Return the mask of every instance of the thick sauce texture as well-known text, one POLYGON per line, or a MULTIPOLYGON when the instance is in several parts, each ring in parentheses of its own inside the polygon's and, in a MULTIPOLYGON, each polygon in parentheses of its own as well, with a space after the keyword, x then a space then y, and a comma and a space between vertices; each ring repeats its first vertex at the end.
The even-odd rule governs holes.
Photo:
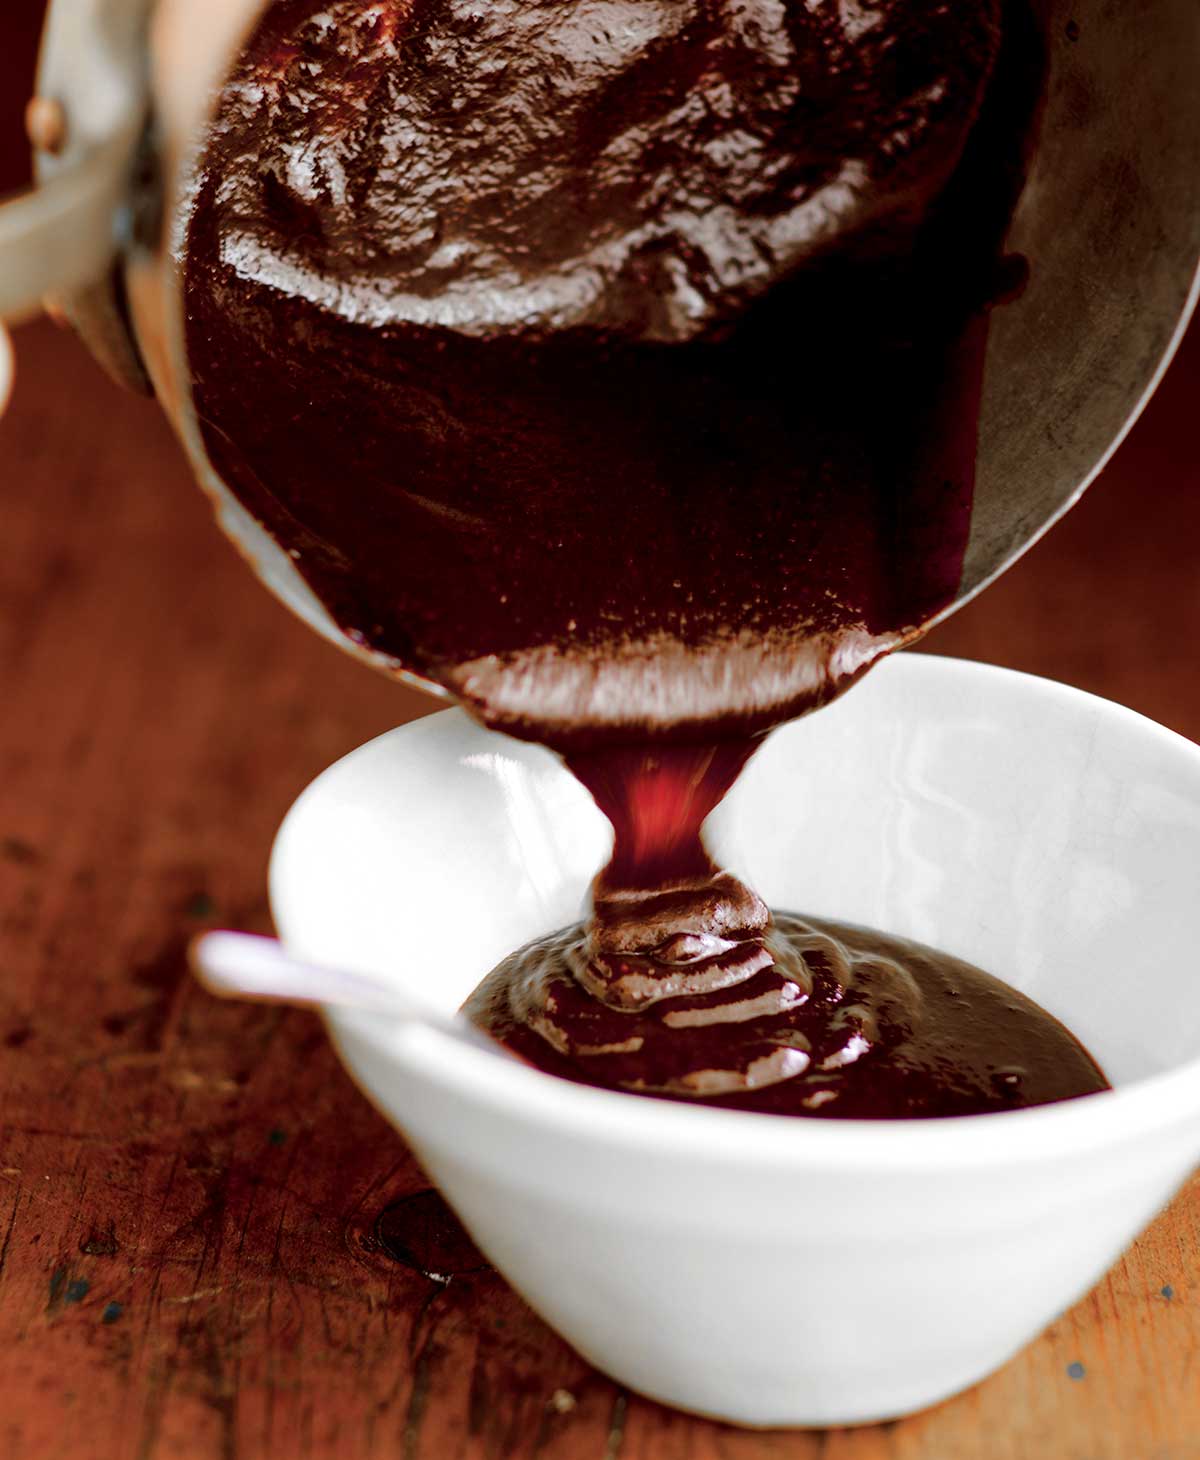
POLYGON ((539 941, 502 964, 482 983, 465 1007, 470 1017, 532 1063, 554 1074, 601 1087, 774 1114, 883 1119, 976 1114, 1042 1104, 1108 1088, 1104 1074, 1076 1039, 1033 1001, 980 969, 914 942, 847 925, 777 913, 761 944, 769 959, 755 971, 750 957, 719 977, 656 979, 619 988, 591 971, 589 930, 581 924, 539 941))
POLYGON ((981 117, 1000 50, 1000 0, 894 0, 876 7, 774 0, 341 0, 282 0, 269 9, 225 89, 197 178, 185 258, 188 357, 205 445, 218 471, 282 544, 347 634, 450 688, 494 725, 552 742, 758 731, 815 705, 943 608, 957 590, 970 513, 984 316, 1020 150, 1012 128, 981 117))
POLYGON ((1061 1026, 978 971, 876 935, 771 916, 755 894, 712 863, 700 827, 767 729, 829 700, 885 652, 911 640, 956 596, 969 527, 986 308, 1006 287, 999 247, 1019 182, 1039 66, 1024 16, 1001 0, 828 0, 275 0, 223 89, 196 176, 183 254, 187 349, 202 440, 216 470, 279 542, 347 636, 452 691, 488 724, 558 748, 616 827, 614 860, 597 881, 592 920, 514 956, 477 993, 470 1012, 547 1069, 619 1088, 817 1114, 944 1114, 1052 1099, 1098 1087, 1099 1071, 1061 1026))
POLYGON ((850 1118, 889 1118, 973 1114, 1039 1104, 1108 1088, 1099 1066, 1064 1026, 1019 992, 967 963, 913 942, 860 928, 769 911, 749 887, 715 865, 704 846, 701 825, 749 758, 746 745, 728 742, 711 750, 687 746, 574 755, 567 760, 615 827, 613 858, 595 882, 591 920, 539 940, 510 957, 487 977, 464 1007, 468 1016, 534 1064, 558 1074, 598 1086, 770 1113, 850 1118))

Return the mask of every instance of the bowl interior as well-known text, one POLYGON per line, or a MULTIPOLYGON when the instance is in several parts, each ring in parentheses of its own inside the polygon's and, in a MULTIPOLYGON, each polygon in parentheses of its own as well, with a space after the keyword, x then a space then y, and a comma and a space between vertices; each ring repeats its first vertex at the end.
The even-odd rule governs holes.
MULTIPOLYGON (((773 734, 708 825, 717 854, 778 908, 862 923, 941 947, 1011 982, 1068 1024, 1120 1085, 1159 1073, 1200 1055, 1200 981, 1193 970, 1200 923, 1194 876, 1200 844, 1200 749, 1130 711, 1053 683, 973 664, 908 653, 881 665, 839 703, 773 734)), ((439 1007, 456 1008, 493 964, 522 943, 580 917, 591 879, 606 857, 611 832, 587 795, 549 752, 484 731, 459 711, 447 711, 391 732, 352 753, 312 783, 285 820, 273 857, 270 886, 277 923, 286 940, 307 956, 382 974, 439 1007)))

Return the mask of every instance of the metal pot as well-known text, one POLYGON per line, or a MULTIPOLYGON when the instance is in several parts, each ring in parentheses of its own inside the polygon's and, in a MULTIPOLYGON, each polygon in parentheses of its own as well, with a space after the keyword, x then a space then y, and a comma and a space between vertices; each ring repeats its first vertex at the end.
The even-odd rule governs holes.
MULTIPOLYGON (((1200 9, 1194 0, 1046 0, 1040 7, 1048 53, 1048 88, 1037 148, 1007 243, 1033 261, 1030 282, 1020 298, 994 311, 988 338, 973 518, 959 593, 942 617, 969 599, 1026 550, 1083 493, 1136 419, 1171 357, 1196 299, 1200 250, 1200 9)), ((192 410, 183 342, 179 255, 194 162, 218 89, 267 0, 52 0, 31 124, 40 180, 34 191, 0 205, 0 318, 15 319, 45 300, 68 317, 107 369, 135 387, 152 388, 175 427, 222 526, 270 589, 313 627, 358 657, 409 679, 399 665, 344 638, 283 552, 232 496, 207 462, 192 410)), ((5 374, 4 337, 0 328, 0 378, 5 374)))

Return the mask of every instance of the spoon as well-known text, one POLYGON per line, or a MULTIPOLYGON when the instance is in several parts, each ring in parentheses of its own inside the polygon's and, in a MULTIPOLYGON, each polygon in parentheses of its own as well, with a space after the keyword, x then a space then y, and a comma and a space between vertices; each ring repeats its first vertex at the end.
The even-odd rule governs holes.
POLYGON ((210 993, 220 997, 305 1005, 332 1004, 381 1014, 433 1028, 477 1049, 523 1063, 502 1045, 458 1015, 445 1014, 372 975, 320 965, 292 956, 276 938, 229 931, 210 931, 194 939, 188 952, 194 974, 210 993))

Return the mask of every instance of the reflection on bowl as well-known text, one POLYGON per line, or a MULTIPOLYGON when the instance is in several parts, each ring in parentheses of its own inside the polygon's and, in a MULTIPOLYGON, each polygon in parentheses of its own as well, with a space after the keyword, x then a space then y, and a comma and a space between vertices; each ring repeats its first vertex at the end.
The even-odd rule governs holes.
MULTIPOLYGON (((1200 748, 1125 709, 1049 682, 973 664, 910 654, 889 660, 835 706, 776 732, 709 825, 718 855, 776 906, 878 927, 943 948, 1012 982, 1068 1024, 1100 1060, 1117 1089, 1053 1107, 941 1121, 818 1122, 675 1105, 576 1086, 459 1046, 436 1031, 330 1009, 329 1028, 351 1073, 413 1146, 482 1249, 539 1312, 597 1366, 637 1391, 688 1409, 754 1425, 855 1423, 894 1416, 937 1401, 991 1372, 1088 1288, 1187 1176, 1200 1151, 1200 982, 1193 971, 1200 919, 1194 872, 1200 852, 1200 748)), ((578 917, 590 879, 605 857, 610 832, 585 793, 549 752, 484 731, 456 710, 393 731, 338 762, 303 794, 281 828, 271 867, 271 898, 281 937, 303 956, 386 975, 451 1009, 511 949, 578 917)))

